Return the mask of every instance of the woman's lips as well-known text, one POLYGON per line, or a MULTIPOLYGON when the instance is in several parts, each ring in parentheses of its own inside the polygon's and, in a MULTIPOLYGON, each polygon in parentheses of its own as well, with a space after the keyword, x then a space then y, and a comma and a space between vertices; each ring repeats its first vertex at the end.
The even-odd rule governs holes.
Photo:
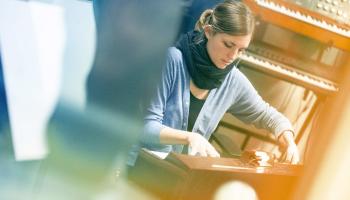
POLYGON ((226 64, 231 64, 233 62, 231 61, 227 61, 222 59, 222 62, 226 64))

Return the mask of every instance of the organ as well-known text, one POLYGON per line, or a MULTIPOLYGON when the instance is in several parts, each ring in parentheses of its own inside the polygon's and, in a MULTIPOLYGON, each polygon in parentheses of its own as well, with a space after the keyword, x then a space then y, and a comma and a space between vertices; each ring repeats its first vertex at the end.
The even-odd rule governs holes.
POLYGON ((344 60, 350 50, 350 19, 346 11, 350 10, 350 3, 346 0, 335 1, 327 0, 309 2, 303 1, 299 2, 268 0, 246 0, 245 3, 248 4, 256 15, 258 20, 257 32, 247 53, 240 56, 243 64, 254 69, 302 86, 317 93, 326 94, 338 91, 338 84, 343 66, 344 60), (331 11, 328 13, 319 7, 329 4, 333 6, 328 6, 331 11), (299 48, 288 45, 288 42, 292 44, 300 42, 299 48), (284 39, 274 42, 276 36, 284 39), (314 47, 306 49, 304 47, 310 44, 314 47))

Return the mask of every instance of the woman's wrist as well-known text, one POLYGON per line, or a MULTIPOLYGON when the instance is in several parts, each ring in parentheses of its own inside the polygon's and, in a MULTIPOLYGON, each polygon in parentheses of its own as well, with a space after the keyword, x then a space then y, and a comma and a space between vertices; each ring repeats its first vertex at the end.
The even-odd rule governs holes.
POLYGON ((183 131, 186 133, 184 133, 186 136, 186 145, 189 145, 191 141, 193 136, 193 132, 183 131))
POLYGON ((163 144, 189 144, 190 137, 191 137, 190 132, 185 131, 167 127, 163 129, 162 129, 160 133, 160 142, 163 144))
POLYGON ((279 142, 281 142, 289 145, 290 144, 295 144, 294 139, 294 135, 293 131, 289 130, 284 130, 286 131, 283 131, 279 138, 279 142))

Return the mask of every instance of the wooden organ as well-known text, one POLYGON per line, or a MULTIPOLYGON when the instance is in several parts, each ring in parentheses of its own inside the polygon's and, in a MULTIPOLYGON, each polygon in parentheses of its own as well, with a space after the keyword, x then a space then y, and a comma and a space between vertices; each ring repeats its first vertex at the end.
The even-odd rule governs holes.
MULTIPOLYGON (((253 40, 252 44, 247 53, 241 56, 243 63, 256 69, 291 82, 320 93, 332 93, 338 90, 337 82, 339 81, 341 70, 344 67, 340 57, 346 55, 350 50, 350 26, 323 15, 286 1, 264 0, 246 0, 245 3, 250 6, 257 17, 259 22, 266 26, 273 25, 279 27, 295 34, 295 38, 300 37, 308 38, 307 42, 318 43, 319 49, 312 49, 320 51, 318 56, 314 60, 299 54, 305 52, 292 52, 287 48, 278 47, 278 45, 267 42, 259 35, 253 40), (320 60, 322 56, 327 57, 324 52, 329 48, 333 48, 336 55, 330 55, 334 57, 338 57, 330 61, 326 62, 320 60)), ((262 34, 259 26, 257 32, 262 34)))

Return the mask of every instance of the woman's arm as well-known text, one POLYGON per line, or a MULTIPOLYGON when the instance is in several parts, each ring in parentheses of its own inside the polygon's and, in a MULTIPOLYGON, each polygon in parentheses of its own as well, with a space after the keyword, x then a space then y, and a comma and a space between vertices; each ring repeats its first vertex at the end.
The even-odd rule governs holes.
POLYGON ((165 144, 182 144, 187 145, 188 143, 189 132, 181 130, 174 129, 169 127, 164 127, 160 132, 160 143, 165 144))
POLYGON ((160 144, 160 131, 166 127, 163 123, 164 115, 167 105, 167 100, 172 92, 175 79, 176 78, 175 65, 178 64, 177 60, 179 56, 176 55, 176 50, 169 48, 164 68, 162 70, 162 74, 160 82, 157 87, 156 93, 149 104, 146 110, 146 115, 144 118, 144 129, 140 136, 141 142, 145 144, 160 144))
POLYGON ((299 153, 293 137, 293 128, 289 120, 283 115, 263 100, 249 81, 243 74, 237 74, 237 88, 233 91, 237 91, 239 93, 238 98, 229 110, 229 112, 244 122, 254 124, 258 128, 263 128, 275 134, 281 144, 285 148, 284 157, 281 161, 286 161, 295 164, 299 162, 299 153))

